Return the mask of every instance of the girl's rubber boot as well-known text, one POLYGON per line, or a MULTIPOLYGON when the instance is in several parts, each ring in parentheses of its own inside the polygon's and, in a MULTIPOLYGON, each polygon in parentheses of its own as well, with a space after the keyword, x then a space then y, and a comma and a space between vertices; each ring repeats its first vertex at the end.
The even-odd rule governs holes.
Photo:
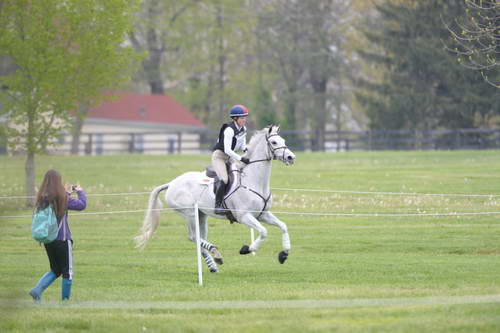
POLYGON ((64 301, 69 300, 71 293, 72 280, 64 278, 62 282, 62 301, 64 301))
POLYGON ((43 275, 37 284, 34 288, 30 290, 29 295, 32 296, 33 300, 37 303, 41 302, 41 297, 44 290, 50 286, 57 278, 57 277, 54 272, 50 271, 43 275))

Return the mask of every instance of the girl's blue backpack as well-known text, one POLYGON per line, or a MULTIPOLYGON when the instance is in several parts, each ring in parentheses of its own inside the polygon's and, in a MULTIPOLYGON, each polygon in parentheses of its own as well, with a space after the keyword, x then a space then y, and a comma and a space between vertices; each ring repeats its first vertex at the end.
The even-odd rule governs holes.
POLYGON ((36 210, 32 218, 32 238, 37 241, 41 243, 49 243, 53 241, 57 238, 59 227, 57 222, 57 218, 53 209, 51 205, 49 205, 44 209, 36 210))

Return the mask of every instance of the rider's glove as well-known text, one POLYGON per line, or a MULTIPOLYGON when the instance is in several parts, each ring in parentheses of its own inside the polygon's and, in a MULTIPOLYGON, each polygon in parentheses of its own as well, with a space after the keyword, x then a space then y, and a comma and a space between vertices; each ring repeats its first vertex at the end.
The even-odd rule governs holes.
POLYGON ((244 157, 242 157, 241 160, 242 163, 249 164, 250 162, 250 160, 248 158, 244 157))

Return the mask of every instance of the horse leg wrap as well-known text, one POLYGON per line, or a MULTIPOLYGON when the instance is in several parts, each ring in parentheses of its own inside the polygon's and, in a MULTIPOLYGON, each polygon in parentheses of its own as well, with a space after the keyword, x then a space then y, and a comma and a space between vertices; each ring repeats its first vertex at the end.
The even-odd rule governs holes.
POLYGON ((206 250, 202 250, 202 254, 208 267, 210 271, 210 272, 214 273, 218 272, 218 268, 216 263, 214 262, 212 257, 211 256, 206 250))
POLYGON ((204 240, 201 240, 200 244, 202 248, 207 250, 211 252, 213 254, 215 262, 220 265, 221 264, 223 264, 223 259, 222 255, 217 248, 217 247, 210 243, 204 240))
POLYGON ((282 245, 284 250, 287 251, 291 249, 290 239, 289 236, 288 232, 282 235, 282 245))
POLYGON ((201 240, 200 244, 202 248, 203 248, 211 252, 213 252, 213 249, 216 248, 214 245, 204 240, 201 240))

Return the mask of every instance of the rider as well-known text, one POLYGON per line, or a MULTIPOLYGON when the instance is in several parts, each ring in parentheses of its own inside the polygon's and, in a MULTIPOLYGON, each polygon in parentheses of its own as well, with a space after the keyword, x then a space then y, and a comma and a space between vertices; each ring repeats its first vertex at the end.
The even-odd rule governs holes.
POLYGON ((248 113, 248 109, 242 105, 234 105, 230 110, 229 115, 233 121, 228 123, 224 123, 220 128, 218 140, 213 148, 212 163, 214 170, 221 181, 216 193, 215 208, 215 213, 223 215, 225 212, 222 206, 223 197, 228 183, 228 175, 226 167, 226 163, 232 158, 237 161, 247 164, 250 162, 248 158, 236 154, 235 151, 247 152, 246 141, 246 135, 247 131, 245 126, 248 113))

